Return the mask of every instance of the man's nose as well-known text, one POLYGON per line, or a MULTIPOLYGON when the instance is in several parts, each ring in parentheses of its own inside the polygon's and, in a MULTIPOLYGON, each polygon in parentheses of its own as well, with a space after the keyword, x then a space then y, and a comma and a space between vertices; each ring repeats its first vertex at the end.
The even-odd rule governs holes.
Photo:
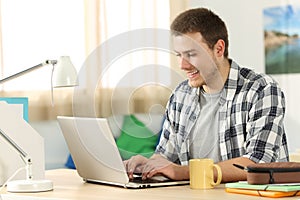
POLYGON ((182 55, 179 60, 179 62, 180 68, 184 70, 185 69, 189 67, 190 65, 190 64, 182 55))

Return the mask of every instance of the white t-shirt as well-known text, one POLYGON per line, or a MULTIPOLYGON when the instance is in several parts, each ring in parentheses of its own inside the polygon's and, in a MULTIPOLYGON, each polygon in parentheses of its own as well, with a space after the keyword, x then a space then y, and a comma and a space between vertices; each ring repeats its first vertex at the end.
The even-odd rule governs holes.
POLYGON ((210 94, 206 93, 203 89, 200 88, 199 96, 200 96, 199 100, 200 106, 200 114, 195 125, 192 130, 190 134, 190 158, 209 158, 213 159, 215 163, 221 161, 220 153, 218 131, 218 117, 219 103, 220 93, 210 94))

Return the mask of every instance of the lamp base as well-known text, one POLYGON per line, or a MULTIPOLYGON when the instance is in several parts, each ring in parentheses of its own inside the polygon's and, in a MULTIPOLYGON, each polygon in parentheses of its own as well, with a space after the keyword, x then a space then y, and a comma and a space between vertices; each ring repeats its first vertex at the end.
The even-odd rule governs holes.
POLYGON ((49 180, 17 180, 15 181, 11 181, 7 183, 7 191, 10 192, 22 193, 23 192, 43 192, 53 190, 53 182, 49 180))

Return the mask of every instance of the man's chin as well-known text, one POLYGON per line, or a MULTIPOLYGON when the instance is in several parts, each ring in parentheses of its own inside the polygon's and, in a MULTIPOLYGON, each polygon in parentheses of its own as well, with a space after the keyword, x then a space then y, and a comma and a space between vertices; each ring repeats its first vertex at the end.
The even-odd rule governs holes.
POLYGON ((201 86, 197 83, 193 81, 188 80, 190 81, 188 81, 189 86, 195 88, 199 87, 201 86))

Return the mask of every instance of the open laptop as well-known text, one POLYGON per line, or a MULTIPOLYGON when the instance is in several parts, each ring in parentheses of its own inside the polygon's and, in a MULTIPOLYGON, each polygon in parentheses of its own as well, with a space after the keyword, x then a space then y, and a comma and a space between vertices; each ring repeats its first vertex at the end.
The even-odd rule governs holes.
POLYGON ((78 173, 86 182, 108 184, 117 186, 121 186, 125 188, 143 188, 164 186, 181 185, 189 184, 189 181, 178 181, 170 180, 161 176, 154 177, 153 179, 141 180, 141 176, 134 180, 129 180, 124 166, 108 122, 106 118, 97 118, 75 117, 58 116, 57 119, 76 167, 78 173))

